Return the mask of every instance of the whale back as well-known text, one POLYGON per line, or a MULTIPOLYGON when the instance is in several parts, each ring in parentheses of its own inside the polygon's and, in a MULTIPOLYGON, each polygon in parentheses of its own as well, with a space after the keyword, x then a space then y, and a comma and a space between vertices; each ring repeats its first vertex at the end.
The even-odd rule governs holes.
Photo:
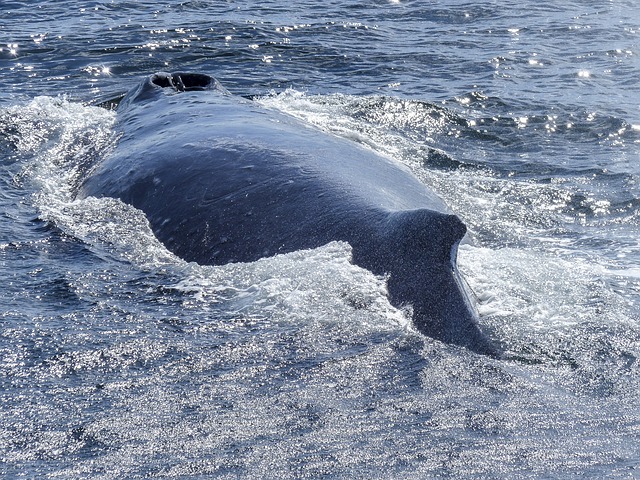
POLYGON ((125 97, 118 109, 118 128, 123 132, 116 150, 96 166, 80 187, 78 196, 111 196, 144 211, 156 236, 171 251, 188 261, 217 265, 233 262, 248 262, 276 254, 319 247, 333 241, 347 241, 352 247, 354 264, 388 277, 389 298, 395 306, 411 306, 416 327, 426 335, 485 353, 493 352, 477 326, 476 316, 456 268, 457 245, 465 235, 466 226, 404 166, 351 141, 322 132, 290 116, 231 95, 212 78, 198 74, 159 74, 151 76, 125 97))

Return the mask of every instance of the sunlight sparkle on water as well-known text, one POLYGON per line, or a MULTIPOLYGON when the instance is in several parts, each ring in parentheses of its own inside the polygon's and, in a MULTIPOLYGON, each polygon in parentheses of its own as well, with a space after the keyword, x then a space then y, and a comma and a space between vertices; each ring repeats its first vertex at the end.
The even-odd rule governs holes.
POLYGON ((18 44, 16 43, 8 43, 7 46, 10 55, 17 56, 18 44))
POLYGON ((88 66, 83 69, 86 73, 88 73, 94 77, 102 75, 110 76, 111 74, 110 67, 102 65, 103 66, 88 66))

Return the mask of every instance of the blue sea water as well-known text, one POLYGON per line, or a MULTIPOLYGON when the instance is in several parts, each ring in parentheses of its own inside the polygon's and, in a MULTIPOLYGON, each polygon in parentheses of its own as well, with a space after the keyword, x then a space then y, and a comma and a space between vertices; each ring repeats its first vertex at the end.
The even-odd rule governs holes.
POLYGON ((458 478, 640 478, 640 11, 634 1, 389 1, 259 2, 43 1, 2 1, 0 15, 0 475, 7 478, 458 478), (385 298, 385 281, 351 264, 349 245, 339 243, 247 264, 207 267, 182 262, 155 240, 140 212, 112 200, 74 200, 80 165, 107 154, 117 140, 114 112, 96 105, 124 93, 146 75, 159 71, 199 71, 215 75, 230 91, 299 117, 332 134, 358 141, 408 166, 467 223, 470 235, 460 251, 459 265, 476 296, 483 326, 506 352, 503 360, 489 359, 421 336, 385 298))

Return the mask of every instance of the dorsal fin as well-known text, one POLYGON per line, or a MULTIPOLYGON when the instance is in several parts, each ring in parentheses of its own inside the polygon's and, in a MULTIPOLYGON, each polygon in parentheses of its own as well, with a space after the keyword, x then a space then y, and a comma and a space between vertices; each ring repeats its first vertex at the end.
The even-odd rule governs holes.
POLYGON ((463 222, 455 215, 427 209, 410 210, 393 212, 388 215, 387 234, 388 248, 401 248, 413 251, 419 251, 423 254, 444 260, 450 260, 453 246, 460 242, 467 230, 463 222))
POLYGON ((379 271, 384 271, 388 276, 387 285, 391 303, 397 306, 412 305, 413 323, 419 331, 432 338, 466 347, 478 353, 498 356, 499 352, 483 334, 477 323, 477 313, 471 303, 456 266, 457 245, 466 233, 466 226, 456 215, 425 209, 388 213, 382 245, 379 271))

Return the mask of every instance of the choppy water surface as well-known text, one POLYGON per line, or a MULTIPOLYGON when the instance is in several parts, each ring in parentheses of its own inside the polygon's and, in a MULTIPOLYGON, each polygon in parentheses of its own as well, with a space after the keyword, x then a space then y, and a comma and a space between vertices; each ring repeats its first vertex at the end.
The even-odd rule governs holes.
POLYGON ((640 365, 640 186, 640 16, 633 2, 437 2, 381 1, 368 4, 339 0, 328 2, 43 2, 4 2, 0 7, 0 299, 0 474, 9 477, 38 477, 401 478, 637 478, 640 474, 640 365), (73 200, 73 188, 85 168, 115 145, 114 112, 93 105, 121 94, 146 75, 157 70, 195 70, 213 74, 231 91, 308 121, 331 134, 348 137, 406 164, 466 221, 471 234, 460 252, 460 266, 476 295, 484 326, 506 351, 505 359, 493 360, 433 341, 413 331, 403 313, 387 303, 384 280, 350 264, 350 246, 340 243, 248 264, 203 267, 176 259, 154 239, 141 213, 112 200, 73 200))

